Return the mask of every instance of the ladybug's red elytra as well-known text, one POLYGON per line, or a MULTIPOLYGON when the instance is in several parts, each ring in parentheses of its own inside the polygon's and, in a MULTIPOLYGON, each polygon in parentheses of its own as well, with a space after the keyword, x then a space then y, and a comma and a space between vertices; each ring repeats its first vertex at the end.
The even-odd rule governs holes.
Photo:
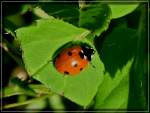
POLYGON ((85 46, 81 47, 80 45, 74 45, 74 46, 67 48, 63 49, 56 57, 54 64, 58 72, 63 73, 61 74, 74 75, 72 76, 76 75, 82 71, 91 60, 91 58, 94 53, 94 49, 91 48, 87 46, 83 47, 85 46))

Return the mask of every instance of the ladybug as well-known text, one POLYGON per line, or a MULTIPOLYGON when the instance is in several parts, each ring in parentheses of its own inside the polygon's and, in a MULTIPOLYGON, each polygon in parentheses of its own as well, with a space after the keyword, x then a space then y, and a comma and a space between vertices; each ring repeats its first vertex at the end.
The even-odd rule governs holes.
POLYGON ((72 75, 76 75, 85 68, 91 59, 94 53, 95 52, 93 48, 86 46, 81 47, 80 45, 74 45, 74 46, 67 48, 63 49, 56 57, 54 64, 58 72, 62 73, 63 74, 72 75))

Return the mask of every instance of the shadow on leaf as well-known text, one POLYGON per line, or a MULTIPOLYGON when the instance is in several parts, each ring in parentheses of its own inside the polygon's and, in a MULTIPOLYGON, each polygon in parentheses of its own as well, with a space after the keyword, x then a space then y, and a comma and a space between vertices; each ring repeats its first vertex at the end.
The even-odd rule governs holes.
POLYGON ((112 78, 115 74, 117 70, 118 69, 122 69, 122 68, 126 63, 126 62, 132 58, 135 52, 136 44, 136 31, 134 29, 119 27, 117 27, 110 33, 104 37, 104 40, 101 46, 101 43, 102 39, 97 39, 96 42, 96 47, 99 53, 100 57, 103 62, 105 66, 105 72, 109 72, 112 78))

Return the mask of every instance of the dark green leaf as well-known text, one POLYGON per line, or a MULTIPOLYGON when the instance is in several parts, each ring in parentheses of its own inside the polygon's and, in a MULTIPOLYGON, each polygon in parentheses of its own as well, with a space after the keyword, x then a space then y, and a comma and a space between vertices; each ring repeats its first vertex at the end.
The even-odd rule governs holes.
POLYGON ((130 81, 132 85, 130 87, 130 91, 129 100, 128 109, 131 110, 137 110, 148 111, 148 92, 149 88, 148 75, 148 62, 149 53, 147 53, 148 46, 147 45, 147 36, 148 32, 147 28, 148 28, 147 20, 147 16, 148 16, 146 12, 147 12, 147 7, 144 3, 140 8, 141 8, 140 13, 140 19, 137 32, 137 38, 136 36, 137 42, 137 44, 135 52, 135 59, 133 63, 133 65, 131 69, 131 74, 130 81))
POLYGON ((129 88, 130 83, 129 80, 130 71, 134 58, 135 51, 136 45, 136 30, 128 28, 121 27, 117 27, 108 35, 105 38, 104 42, 100 51, 101 57, 106 69, 106 70, 103 81, 99 88, 95 101, 95 109, 126 109, 128 104, 129 88))
MULTIPOLYGON (((110 73, 112 77, 113 77, 119 67, 120 70, 126 63, 128 61, 133 57, 134 57, 136 47, 137 43, 136 36, 136 30, 128 28, 118 27, 117 27, 107 36, 105 38, 104 42, 102 46, 102 49, 100 50, 101 58, 104 63, 106 71, 110 73)), ((98 49, 100 49, 99 47, 98 49)))
POLYGON ((56 18, 58 18, 68 22, 75 25, 78 25, 79 12, 78 9, 78 4, 77 2, 75 3, 59 2, 49 2, 47 3, 41 3, 39 4, 42 9, 48 14, 55 17, 56 18))
POLYGON ((108 6, 109 5, 98 3, 94 3, 96 4, 89 4, 81 9, 80 10, 79 25, 80 26, 88 29, 92 31, 95 35, 99 36, 101 33, 107 29, 110 21, 111 16, 111 12, 108 6))

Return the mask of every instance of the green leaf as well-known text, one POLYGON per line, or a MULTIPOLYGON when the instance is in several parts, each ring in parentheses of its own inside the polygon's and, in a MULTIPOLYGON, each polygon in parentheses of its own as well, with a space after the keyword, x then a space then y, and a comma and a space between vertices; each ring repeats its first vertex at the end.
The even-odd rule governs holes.
POLYGON ((28 73, 45 85, 45 86, 49 88, 54 92, 58 94, 64 95, 66 97, 80 105, 85 106, 87 106, 91 101, 95 95, 97 91, 97 89, 102 80, 103 76, 104 67, 102 62, 101 61, 97 52, 96 52, 94 57, 91 63, 95 65, 95 69, 92 65, 88 64, 88 65, 81 73, 74 77, 70 76, 65 76, 57 71, 54 66, 53 62, 56 51, 60 48, 65 44, 69 42, 71 43, 75 42, 79 42, 87 43, 93 47, 95 49, 91 43, 84 37, 88 34, 89 34, 89 31, 81 28, 78 28, 70 24, 63 22, 63 21, 52 18, 48 19, 46 19, 38 20, 36 25, 35 26, 31 26, 18 29, 16 33, 21 43, 21 47, 23 51, 23 59, 27 69, 28 73))
POLYGON ((48 2, 44 3, 41 3, 39 4, 41 8, 42 9, 49 15, 54 17, 57 18, 62 19, 62 20, 70 23, 74 25, 78 25, 79 12, 78 9, 78 3, 73 3, 61 2, 57 3, 59 2, 48 2))
POLYGON ((104 68, 102 63, 99 58, 98 54, 96 53, 92 61, 92 64, 96 66, 94 69, 93 66, 89 64, 86 68, 85 70, 81 71, 78 75, 74 77, 70 76, 64 76, 58 72, 57 72, 53 66, 53 64, 49 64, 42 70, 38 72, 36 76, 32 76, 35 78, 40 81, 48 87, 52 89, 51 90, 59 94, 63 95, 79 105, 86 106, 90 103, 97 91, 97 89, 103 78, 103 72, 104 68))
POLYGON ((129 74, 130 70, 133 60, 134 59, 130 60, 129 60, 126 65, 122 68, 122 70, 117 69, 119 70, 116 73, 114 78, 112 78, 110 74, 107 72, 104 76, 103 82, 102 83, 100 87, 99 88, 95 101, 96 105, 95 103, 95 109, 126 109, 128 104, 129 87, 129 74))
POLYGON ((138 7, 139 3, 116 3, 112 4, 108 4, 111 10, 112 14, 112 19, 114 19, 122 17, 132 12, 138 7))
POLYGON ((81 9, 80 12, 79 22, 79 26, 86 28, 92 31, 93 33, 94 34, 98 36, 104 31, 107 29, 110 22, 111 14, 110 7, 109 9, 108 5, 99 3, 94 3, 96 4, 89 4, 81 9))
POLYGON ((106 36, 101 49, 97 51, 99 51, 101 56, 100 56, 105 66, 105 70, 106 69, 103 81, 99 88, 95 101, 95 105, 94 108, 97 109, 127 109, 129 92, 129 86, 130 82, 129 80, 130 70, 132 66, 132 64, 134 60, 137 40, 136 39, 136 30, 130 28, 118 27, 114 29, 113 30, 113 31, 107 35, 106 36))

